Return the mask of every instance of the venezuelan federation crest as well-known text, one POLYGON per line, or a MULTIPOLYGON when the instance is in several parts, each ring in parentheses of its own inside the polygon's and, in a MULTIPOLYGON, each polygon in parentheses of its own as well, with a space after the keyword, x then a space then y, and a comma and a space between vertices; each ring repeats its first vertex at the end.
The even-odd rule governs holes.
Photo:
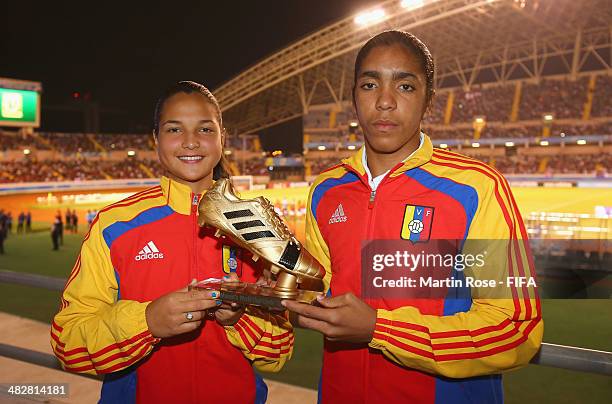
POLYGON ((401 231, 401 238, 405 240, 409 240, 415 243, 428 241, 430 237, 434 211, 434 207, 407 205, 406 204, 401 231))
POLYGON ((223 269, 226 274, 233 273, 231 272, 237 273, 238 276, 241 276, 241 271, 238 270, 237 248, 224 245, 223 248, 223 258, 222 256, 223 264, 223 269))

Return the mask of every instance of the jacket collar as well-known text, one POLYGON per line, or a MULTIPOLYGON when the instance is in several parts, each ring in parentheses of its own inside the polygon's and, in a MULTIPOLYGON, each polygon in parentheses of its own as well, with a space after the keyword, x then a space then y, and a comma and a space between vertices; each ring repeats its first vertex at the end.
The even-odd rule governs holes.
MULTIPOLYGON (((165 176, 161 176, 160 184, 168 205, 176 212, 180 214, 189 215, 192 207, 195 194, 191 190, 187 185, 178 182, 165 176)), ((203 191, 198 197, 198 201, 202 199, 202 195, 207 191, 203 191)))
MULTIPOLYGON (((409 170, 422 165, 430 161, 433 153, 433 146, 429 137, 425 134, 423 134, 423 145, 413 153, 409 158, 392 168, 389 174, 390 177, 396 177, 409 170)), ((366 176, 366 171, 363 165, 362 161, 365 145, 364 145, 354 154, 348 158, 342 160, 343 164, 359 174, 362 177, 366 176)))

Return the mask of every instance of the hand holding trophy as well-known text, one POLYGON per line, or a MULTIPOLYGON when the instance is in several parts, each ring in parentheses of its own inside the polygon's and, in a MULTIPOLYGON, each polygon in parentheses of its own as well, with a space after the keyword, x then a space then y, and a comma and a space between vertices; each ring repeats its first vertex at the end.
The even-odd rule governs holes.
POLYGON ((242 200, 235 194, 230 180, 225 178, 217 181, 205 194, 199 204, 198 222, 200 226, 208 225, 217 229, 216 235, 228 237, 239 246, 251 252, 254 260, 263 259, 269 264, 271 273, 278 277, 274 286, 236 282, 225 282, 218 280, 206 281, 196 284, 194 288, 220 290, 222 300, 271 308, 284 309, 280 303, 284 298, 309 303, 313 301, 320 295, 323 288, 322 280, 326 272, 321 265, 298 241, 275 211, 273 205, 263 197, 242 200), (315 290, 304 289, 304 287, 311 288, 315 290))

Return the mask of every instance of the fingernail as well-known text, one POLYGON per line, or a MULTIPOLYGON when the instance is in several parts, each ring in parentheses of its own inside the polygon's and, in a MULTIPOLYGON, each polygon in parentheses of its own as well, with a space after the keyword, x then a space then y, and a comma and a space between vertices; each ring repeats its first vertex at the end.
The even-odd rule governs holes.
POLYGON ((215 291, 214 290, 211 294, 212 299, 213 298, 215 298, 219 297, 219 293, 215 291))
POLYGON ((283 300, 281 302, 281 306, 282 304, 285 308, 286 306, 286 302, 287 301, 283 300))
POLYGON ((325 299, 325 296, 321 295, 319 295, 316 297, 318 301, 321 301, 325 299))
POLYGON ((227 275, 222 278, 226 280, 228 280, 232 278, 228 275, 227 275))
POLYGON ((216 300, 216 305, 218 306, 222 304, 222 301, 220 300, 216 300))

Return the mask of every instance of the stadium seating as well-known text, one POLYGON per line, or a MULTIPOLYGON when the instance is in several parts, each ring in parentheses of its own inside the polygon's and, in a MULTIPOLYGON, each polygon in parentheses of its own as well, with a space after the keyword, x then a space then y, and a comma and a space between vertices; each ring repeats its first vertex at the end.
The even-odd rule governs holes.
MULTIPOLYGON (((526 81, 519 86, 514 82, 498 85, 474 86, 470 89, 443 89, 435 96, 432 107, 425 115, 422 129, 438 144, 448 141, 458 141, 468 147, 476 139, 515 139, 515 143, 520 149, 528 141, 537 148, 541 138, 586 135, 612 135, 612 106, 609 101, 612 94, 612 77, 607 75, 583 76, 573 81, 568 77, 542 79, 538 82, 526 81), (477 116, 484 119, 482 129, 476 134, 474 120, 477 116), (592 104, 587 103, 590 89, 594 88, 592 104), (543 120, 544 114, 552 114, 552 120, 543 120)), ((159 175, 160 169, 153 152, 154 146, 150 134, 35 133, 26 135, 6 129, 0 133, 0 182, 21 182, 123 178, 145 178, 159 175), (126 159, 124 153, 133 149, 137 155, 126 159)), ((362 128, 348 125, 357 121, 351 103, 345 103, 341 109, 334 105, 315 106, 303 117, 304 133, 304 148, 309 151, 304 157, 307 175, 315 175, 349 154, 364 141, 362 128)), ((605 175, 610 169, 610 153, 589 154, 585 152, 552 155, 547 151, 503 157, 485 147, 476 156, 508 174, 574 174, 605 175)), ((259 142, 255 134, 244 137, 228 136, 225 147, 234 173, 262 176, 270 176, 268 156, 261 154, 259 142)), ((601 149, 602 141, 597 140, 589 145, 598 144, 601 149)))

